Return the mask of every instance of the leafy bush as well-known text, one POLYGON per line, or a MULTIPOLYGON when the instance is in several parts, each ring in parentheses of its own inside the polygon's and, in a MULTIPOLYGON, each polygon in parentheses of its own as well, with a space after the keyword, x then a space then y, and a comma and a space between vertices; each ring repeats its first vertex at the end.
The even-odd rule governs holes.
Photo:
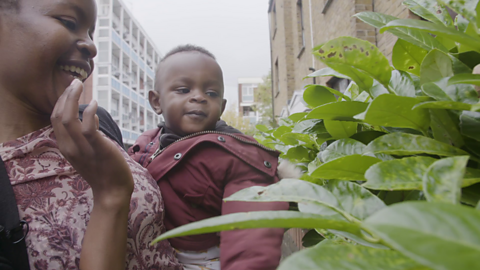
POLYGON ((298 164, 305 172, 301 179, 286 179, 268 187, 253 187, 241 191, 226 199, 232 201, 283 201, 294 202, 298 211, 282 211, 239 213, 214 218, 186 225, 168 232, 157 239, 240 228, 274 227, 287 228, 296 227, 314 229, 305 236, 304 243, 310 247, 294 254, 281 263, 280 269, 412 269, 465 270, 480 269, 480 105, 475 85, 480 85, 480 75, 472 74, 473 67, 480 63, 480 21, 478 0, 447 0, 443 1, 407 0, 403 3, 426 21, 397 18, 373 12, 359 13, 356 17, 399 38, 393 49, 392 60, 393 68, 377 48, 368 42, 350 37, 340 37, 319 46, 313 52, 327 67, 308 76, 334 76, 352 80, 344 94, 322 85, 309 85, 304 92, 304 99, 312 110, 308 112, 295 114, 281 120, 278 128, 257 127, 261 133, 257 137, 263 144, 281 151, 282 157, 298 164), (452 20, 446 7, 459 14, 452 20))

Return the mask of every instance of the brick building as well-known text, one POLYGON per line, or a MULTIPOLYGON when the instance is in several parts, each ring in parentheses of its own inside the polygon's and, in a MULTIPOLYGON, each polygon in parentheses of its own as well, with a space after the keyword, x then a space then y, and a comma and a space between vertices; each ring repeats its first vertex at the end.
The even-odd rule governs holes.
MULTIPOLYGON (((391 55, 391 50, 397 38, 389 33, 379 34, 378 30, 353 17, 354 14, 364 11, 374 11, 394 16, 400 18, 407 18, 413 16, 406 7, 402 5, 403 0, 270 0, 268 12, 270 25, 271 54, 273 99, 274 113, 276 117, 285 116, 293 112, 288 106, 299 106, 290 102, 296 94, 302 93, 304 86, 313 83, 313 79, 302 79, 313 71, 325 67, 322 63, 314 58, 311 52, 313 47, 340 36, 351 36, 366 40, 376 45, 389 59, 391 55)), ((316 78, 316 83, 327 84, 331 87, 343 91, 349 82, 335 78, 322 77, 316 78)))

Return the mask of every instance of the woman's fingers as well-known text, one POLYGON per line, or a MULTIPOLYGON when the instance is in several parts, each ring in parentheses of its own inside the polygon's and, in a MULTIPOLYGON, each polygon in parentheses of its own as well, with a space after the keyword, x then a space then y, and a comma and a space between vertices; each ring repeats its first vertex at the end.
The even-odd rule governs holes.
POLYGON ((90 144, 94 148, 98 146, 98 141, 103 139, 101 135, 99 134, 98 129, 99 128, 98 117, 96 113, 98 106, 97 102, 93 99, 83 112, 83 121, 81 125, 82 129, 82 133, 90 144))

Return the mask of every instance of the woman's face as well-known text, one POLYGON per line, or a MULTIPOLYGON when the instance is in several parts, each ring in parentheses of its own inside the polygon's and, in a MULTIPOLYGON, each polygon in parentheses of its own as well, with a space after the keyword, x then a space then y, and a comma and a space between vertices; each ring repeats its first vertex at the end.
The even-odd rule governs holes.
POLYGON ((57 100, 75 77, 84 80, 90 75, 93 69, 93 58, 97 52, 92 39, 96 20, 96 5, 94 0, 20 0, 18 11, 0 11, 0 94, 8 96, 9 100, 27 108, 34 113, 49 115, 52 111, 57 100))

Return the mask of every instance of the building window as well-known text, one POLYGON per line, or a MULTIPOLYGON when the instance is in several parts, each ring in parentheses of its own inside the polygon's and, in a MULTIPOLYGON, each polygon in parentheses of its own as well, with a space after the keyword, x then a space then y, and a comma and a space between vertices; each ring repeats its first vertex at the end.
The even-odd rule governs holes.
POLYGON ((109 69, 108 66, 102 66, 98 67, 98 73, 101 74, 107 74, 109 73, 109 69))
POLYGON ((242 86, 242 102, 253 102, 254 100, 254 85, 249 84, 245 84, 243 85, 242 86))
POLYGON ((99 77, 98 80, 98 85, 103 86, 109 85, 108 84, 109 80, 108 77, 99 77))
POLYGON ((99 32, 99 37, 109 37, 110 31, 109 29, 100 29, 99 32))
POLYGON ((304 48, 305 44, 304 25, 303 8, 302 4, 302 0, 298 0, 297 3, 297 21, 298 35, 299 43, 298 41, 299 47, 300 51, 301 50, 304 48))
POLYGON ((100 19, 99 22, 99 26, 102 27, 102 26, 104 27, 108 27, 109 25, 110 20, 108 19, 100 19))

